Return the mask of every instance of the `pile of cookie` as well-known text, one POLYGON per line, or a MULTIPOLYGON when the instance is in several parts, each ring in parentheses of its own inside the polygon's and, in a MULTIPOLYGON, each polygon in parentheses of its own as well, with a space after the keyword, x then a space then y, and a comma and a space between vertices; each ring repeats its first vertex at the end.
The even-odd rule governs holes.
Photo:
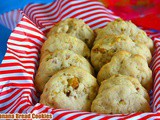
POLYGON ((93 30, 89 29, 91 28, 81 20, 73 18, 68 18, 67 20, 61 21, 55 25, 51 29, 47 35, 47 39, 42 46, 41 51, 40 62, 38 70, 36 74, 35 81, 35 87, 38 92, 42 94, 40 98, 40 103, 47 105, 54 108, 61 108, 66 109, 77 110, 90 111, 92 102, 96 96, 99 88, 96 78, 94 77, 95 73, 93 68, 89 61, 91 56, 91 52, 90 49, 94 41, 95 37, 93 30))
POLYGON ((91 110, 94 112, 112 114, 130 113, 137 112, 148 112, 150 111, 148 91, 152 88, 152 72, 148 66, 150 64, 152 56, 150 51, 153 51, 153 43, 151 39, 146 35, 146 33, 137 27, 130 21, 124 21, 120 19, 115 20, 115 21, 108 23, 106 27, 96 30, 97 36, 93 47, 91 51, 91 62, 95 69, 98 73, 97 80, 100 86, 98 93, 92 104, 91 110))
POLYGON ((35 87, 38 92, 41 93, 40 99, 40 103, 54 108, 76 110, 89 111, 107 114, 115 114, 139 112, 148 112, 150 111, 148 91, 152 88, 152 72, 149 67, 148 67, 151 61, 153 49, 153 41, 147 36, 145 32, 140 29, 131 22, 118 19, 112 22, 108 23, 106 27, 97 29, 95 30, 96 36, 88 25, 82 20, 74 18, 68 18, 68 19, 61 21, 53 26, 47 35, 47 39, 42 46, 39 67, 35 77, 35 87))

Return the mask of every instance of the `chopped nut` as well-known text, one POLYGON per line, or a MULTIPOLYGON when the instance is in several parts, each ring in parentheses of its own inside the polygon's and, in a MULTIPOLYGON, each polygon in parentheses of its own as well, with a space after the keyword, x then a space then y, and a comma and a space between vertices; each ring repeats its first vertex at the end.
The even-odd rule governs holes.
POLYGON ((117 39, 116 37, 115 43, 118 42, 122 41, 121 40, 121 38, 119 36, 117 39))
POLYGON ((69 89, 66 93, 66 94, 69 98, 71 92, 69 89))
POLYGON ((117 75, 116 73, 115 77, 119 77, 118 73, 117 75))
POLYGON ((125 30, 125 28, 121 28, 121 31, 124 32, 125 30))
POLYGON ((106 53, 106 49, 102 48, 97 48, 92 50, 94 51, 92 52, 97 52, 95 53, 100 52, 103 53, 101 54, 106 53))
POLYGON ((71 86, 75 89, 77 89, 79 86, 79 82, 78 78, 75 77, 68 80, 69 87, 70 86, 71 86))
POLYGON ((70 55, 66 55, 66 59, 67 61, 70 57, 70 55))
POLYGON ((139 87, 135 89, 138 91, 139 89, 139 87))
POLYGON ((97 47, 96 49, 92 49, 94 50, 92 51, 97 53, 99 51, 97 47))
POLYGON ((124 101, 125 100, 121 99, 120 102, 124 101))
POLYGON ((57 60, 52 60, 52 64, 53 63, 57 64, 57 60))
POLYGON ((66 81, 64 81, 60 82, 64 85, 65 85, 66 81))
POLYGON ((122 98, 119 102, 119 104, 126 104, 124 100, 122 98))
POLYGON ((52 60, 52 56, 48 56, 50 57, 46 58, 46 61, 50 60, 51 58, 52 60))
POLYGON ((106 49, 102 48, 99 50, 101 53, 106 53, 106 49))
POLYGON ((67 74, 67 76, 71 76, 71 74, 67 74))
POLYGON ((121 42, 121 38, 119 37, 118 36, 115 40, 110 43, 110 45, 113 45, 119 42, 121 42))
POLYGON ((108 55, 112 56, 117 50, 118 49, 112 49, 108 51, 108 55))
POLYGON ((48 88, 46 88, 45 90, 47 93, 48 89, 48 88))
POLYGON ((57 95, 58 93, 59 92, 54 92, 54 95, 57 95))

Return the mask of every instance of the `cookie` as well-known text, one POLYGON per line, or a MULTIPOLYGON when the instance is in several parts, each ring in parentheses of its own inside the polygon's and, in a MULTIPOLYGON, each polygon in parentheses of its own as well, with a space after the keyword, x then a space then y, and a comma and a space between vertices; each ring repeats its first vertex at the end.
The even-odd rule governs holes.
POLYGON ((154 45, 152 40, 147 36, 146 32, 145 32, 139 28, 134 24, 130 21, 123 21, 122 19, 118 19, 114 21, 107 24, 105 28, 95 30, 96 34, 97 34, 96 41, 106 36, 107 35, 111 34, 115 35, 119 35, 123 34, 129 36, 134 42, 138 43, 142 43, 146 45, 151 51, 153 51, 154 45))
POLYGON ((67 68, 58 72, 51 77, 45 86, 44 90, 40 98, 40 103, 54 108, 57 109, 66 109, 75 110, 90 111, 91 104, 94 99, 96 96, 98 89, 98 85, 95 78, 92 75, 80 68, 71 66, 73 67, 71 67, 67 68))
POLYGON ((137 78, 136 80, 136 78, 125 75, 117 74, 118 75, 114 75, 109 78, 104 80, 104 81, 107 80, 107 82, 103 82, 102 80, 102 84, 106 84, 104 85, 102 85, 99 90, 99 92, 101 92, 105 90, 109 89, 117 85, 121 85, 132 86, 136 89, 137 93, 141 95, 149 102, 150 100, 147 90, 142 86, 138 80, 137 78))
POLYGON ((136 91, 132 88, 125 86, 117 86, 107 90, 103 91, 103 92, 98 94, 95 99, 92 103, 91 110, 93 112, 104 114, 127 114, 137 112, 151 112, 150 107, 146 99, 142 96, 136 93, 136 91))
POLYGON ((148 66, 147 62, 146 61, 142 56, 138 55, 133 55, 130 53, 126 51, 119 51, 112 57, 111 61, 103 66, 100 70, 97 76, 97 79, 100 84, 103 80, 104 80, 109 78, 114 75, 118 74, 127 75, 138 79, 141 84, 148 90, 150 90, 152 87, 152 72, 148 66))
POLYGON ((48 38, 44 43, 42 46, 41 51, 41 57, 42 57, 48 53, 49 52, 54 52, 56 50, 70 50, 76 53, 77 54, 81 55, 86 58, 89 59, 90 57, 90 50, 86 44, 82 41, 77 38, 71 36, 65 33, 57 33, 53 34, 50 36, 48 38))
POLYGON ((39 66, 35 79, 35 86, 37 90, 37 91, 42 92, 44 88, 45 85, 49 79, 54 74, 60 70, 71 66, 75 66, 79 67, 83 69, 89 73, 94 75, 94 71, 92 67, 88 61, 83 57, 82 56, 75 53, 69 50, 55 50, 54 52, 47 55, 43 58, 39 66))
POLYGON ((74 18, 68 18, 68 19, 61 21, 53 26, 47 35, 48 36, 49 36, 55 33, 66 33, 79 39, 86 43, 90 48, 91 48, 94 41, 95 37, 93 30, 86 24, 85 24, 83 20, 74 18))
MULTIPOLYGON (((112 82, 112 84, 108 85, 109 79, 103 81, 98 92, 98 94, 92 103, 91 110, 93 112, 101 113, 106 114, 127 114, 137 112, 151 112, 149 104, 146 99, 145 99, 143 95, 139 94, 135 88, 135 86, 128 80, 124 80, 126 81, 122 83, 120 82, 118 83, 117 81, 116 83, 112 82), (111 87, 106 87, 109 86, 111 87)), ((113 78, 112 80, 114 80, 113 78)), ((122 79, 121 81, 123 81, 122 79)))
POLYGON ((97 42, 94 46, 91 51, 91 61, 93 65, 97 72, 104 64, 109 63, 111 59, 116 52, 123 50, 127 51, 134 55, 135 54, 141 55, 142 56, 147 60, 148 64, 150 63, 151 59, 152 58, 151 53, 147 47, 143 44, 133 42, 128 36, 122 35, 116 35, 118 36, 112 35, 108 35, 97 42))

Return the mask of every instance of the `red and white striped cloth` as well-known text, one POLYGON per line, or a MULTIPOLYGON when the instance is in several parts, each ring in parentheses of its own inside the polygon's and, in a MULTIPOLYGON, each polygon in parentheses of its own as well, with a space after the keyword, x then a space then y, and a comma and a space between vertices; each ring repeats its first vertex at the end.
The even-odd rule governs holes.
POLYGON ((22 12, 21 14, 20 10, 14 10, 12 11, 11 11, 2 15, 0 15, 0 24, 4 25, 6 27, 11 30, 13 30, 19 22, 20 21, 22 17, 22 12))
MULTIPOLYGON (((53 25, 57 22, 66 18, 71 17, 81 18, 93 29, 105 26, 109 22, 117 18, 112 11, 107 9, 100 3, 95 1, 83 0, 78 1, 76 0, 58 0, 50 4, 42 5, 44 4, 31 4, 26 6, 23 11, 17 11, 17 15, 21 16, 15 21, 21 18, 20 22, 16 26, 9 38, 7 45, 7 51, 0 67, 0 113, 52 113, 54 120, 64 119, 69 120, 80 120, 78 119, 87 120, 89 119, 94 120, 98 119, 103 120, 110 119, 108 120, 117 119, 137 119, 141 120, 148 119, 160 119, 160 101, 160 33, 155 33, 149 30, 145 30, 152 39, 154 40, 155 50, 152 61, 151 68, 153 72, 154 83, 154 87, 151 94, 151 105, 153 112, 149 113, 137 113, 122 115, 123 114, 115 115, 104 115, 95 113, 70 110, 53 109, 38 103, 38 96, 36 93, 33 82, 36 68, 37 68, 38 54, 42 44, 46 40, 45 34, 49 29, 53 25)), ((2 21, 10 28, 14 28, 16 24, 11 20, 16 18, 10 16, 10 14, 1 15, 11 19, 2 21)))

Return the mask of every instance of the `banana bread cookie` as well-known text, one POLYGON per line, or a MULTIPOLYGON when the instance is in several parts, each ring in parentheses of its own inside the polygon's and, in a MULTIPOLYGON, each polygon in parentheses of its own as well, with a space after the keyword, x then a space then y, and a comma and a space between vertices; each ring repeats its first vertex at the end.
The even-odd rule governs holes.
POLYGON ((99 90, 99 92, 103 92, 102 91, 113 87, 117 85, 125 85, 130 86, 131 83, 137 91, 137 93, 141 95, 149 102, 150 100, 147 90, 142 86, 138 80, 137 78, 136 80, 136 78, 125 75, 117 74, 118 75, 114 75, 107 79, 104 79, 108 81, 104 84, 106 85, 102 85, 99 90))
POLYGON ((98 94, 92 103, 91 110, 93 112, 101 113, 106 114, 125 114, 137 112, 149 112, 151 111, 150 108, 148 101, 144 98, 144 96, 139 93, 136 89, 134 85, 127 79, 129 78, 123 79, 120 78, 122 77, 116 77, 114 76, 110 78, 102 82, 102 83, 98 92, 98 94), (108 82, 113 81, 110 83, 108 82))
POLYGON ((49 36, 55 33, 66 33, 77 38, 78 38, 87 44, 89 48, 90 47, 91 48, 94 41, 95 37, 93 30, 86 24, 85 24, 83 20, 74 18, 68 18, 68 19, 61 21, 53 26, 47 35, 48 36, 49 36))
POLYGON ((139 81, 142 85, 144 87, 149 91, 152 87, 152 72, 148 66, 147 62, 146 61, 142 56, 138 55, 133 55, 130 53, 126 51, 119 51, 112 57, 111 61, 103 66, 100 70, 97 77, 98 82, 100 83, 104 80, 109 78, 114 75, 119 74, 131 76, 138 79, 139 81))
POLYGON ((92 75, 80 68, 71 66, 73 67, 71 67, 67 68, 58 72, 51 77, 45 86, 44 90, 40 98, 40 103, 41 103, 48 106, 59 109, 59 108, 63 109, 78 110, 86 111, 90 111, 92 102, 96 96, 98 91, 98 85, 96 79, 92 75))
POLYGON ((65 33, 56 33, 54 34, 53 34, 50 36, 48 38, 44 43, 42 46, 41 51, 41 56, 43 59, 43 56, 47 54, 49 52, 54 52, 56 50, 70 50, 76 53, 77 54, 81 55, 86 58, 89 59, 90 57, 90 50, 86 44, 82 41, 75 37, 73 37, 65 33))
POLYGON ((152 52, 153 50, 154 45, 152 40, 147 36, 146 32, 137 27, 137 26, 130 21, 123 21, 122 19, 118 19, 114 21, 107 24, 107 26, 101 29, 99 29, 95 30, 96 34, 97 34, 96 41, 100 39, 101 38, 105 37, 105 36, 110 34, 119 35, 123 34, 129 36, 134 42, 138 43, 142 43, 146 45, 152 52))

